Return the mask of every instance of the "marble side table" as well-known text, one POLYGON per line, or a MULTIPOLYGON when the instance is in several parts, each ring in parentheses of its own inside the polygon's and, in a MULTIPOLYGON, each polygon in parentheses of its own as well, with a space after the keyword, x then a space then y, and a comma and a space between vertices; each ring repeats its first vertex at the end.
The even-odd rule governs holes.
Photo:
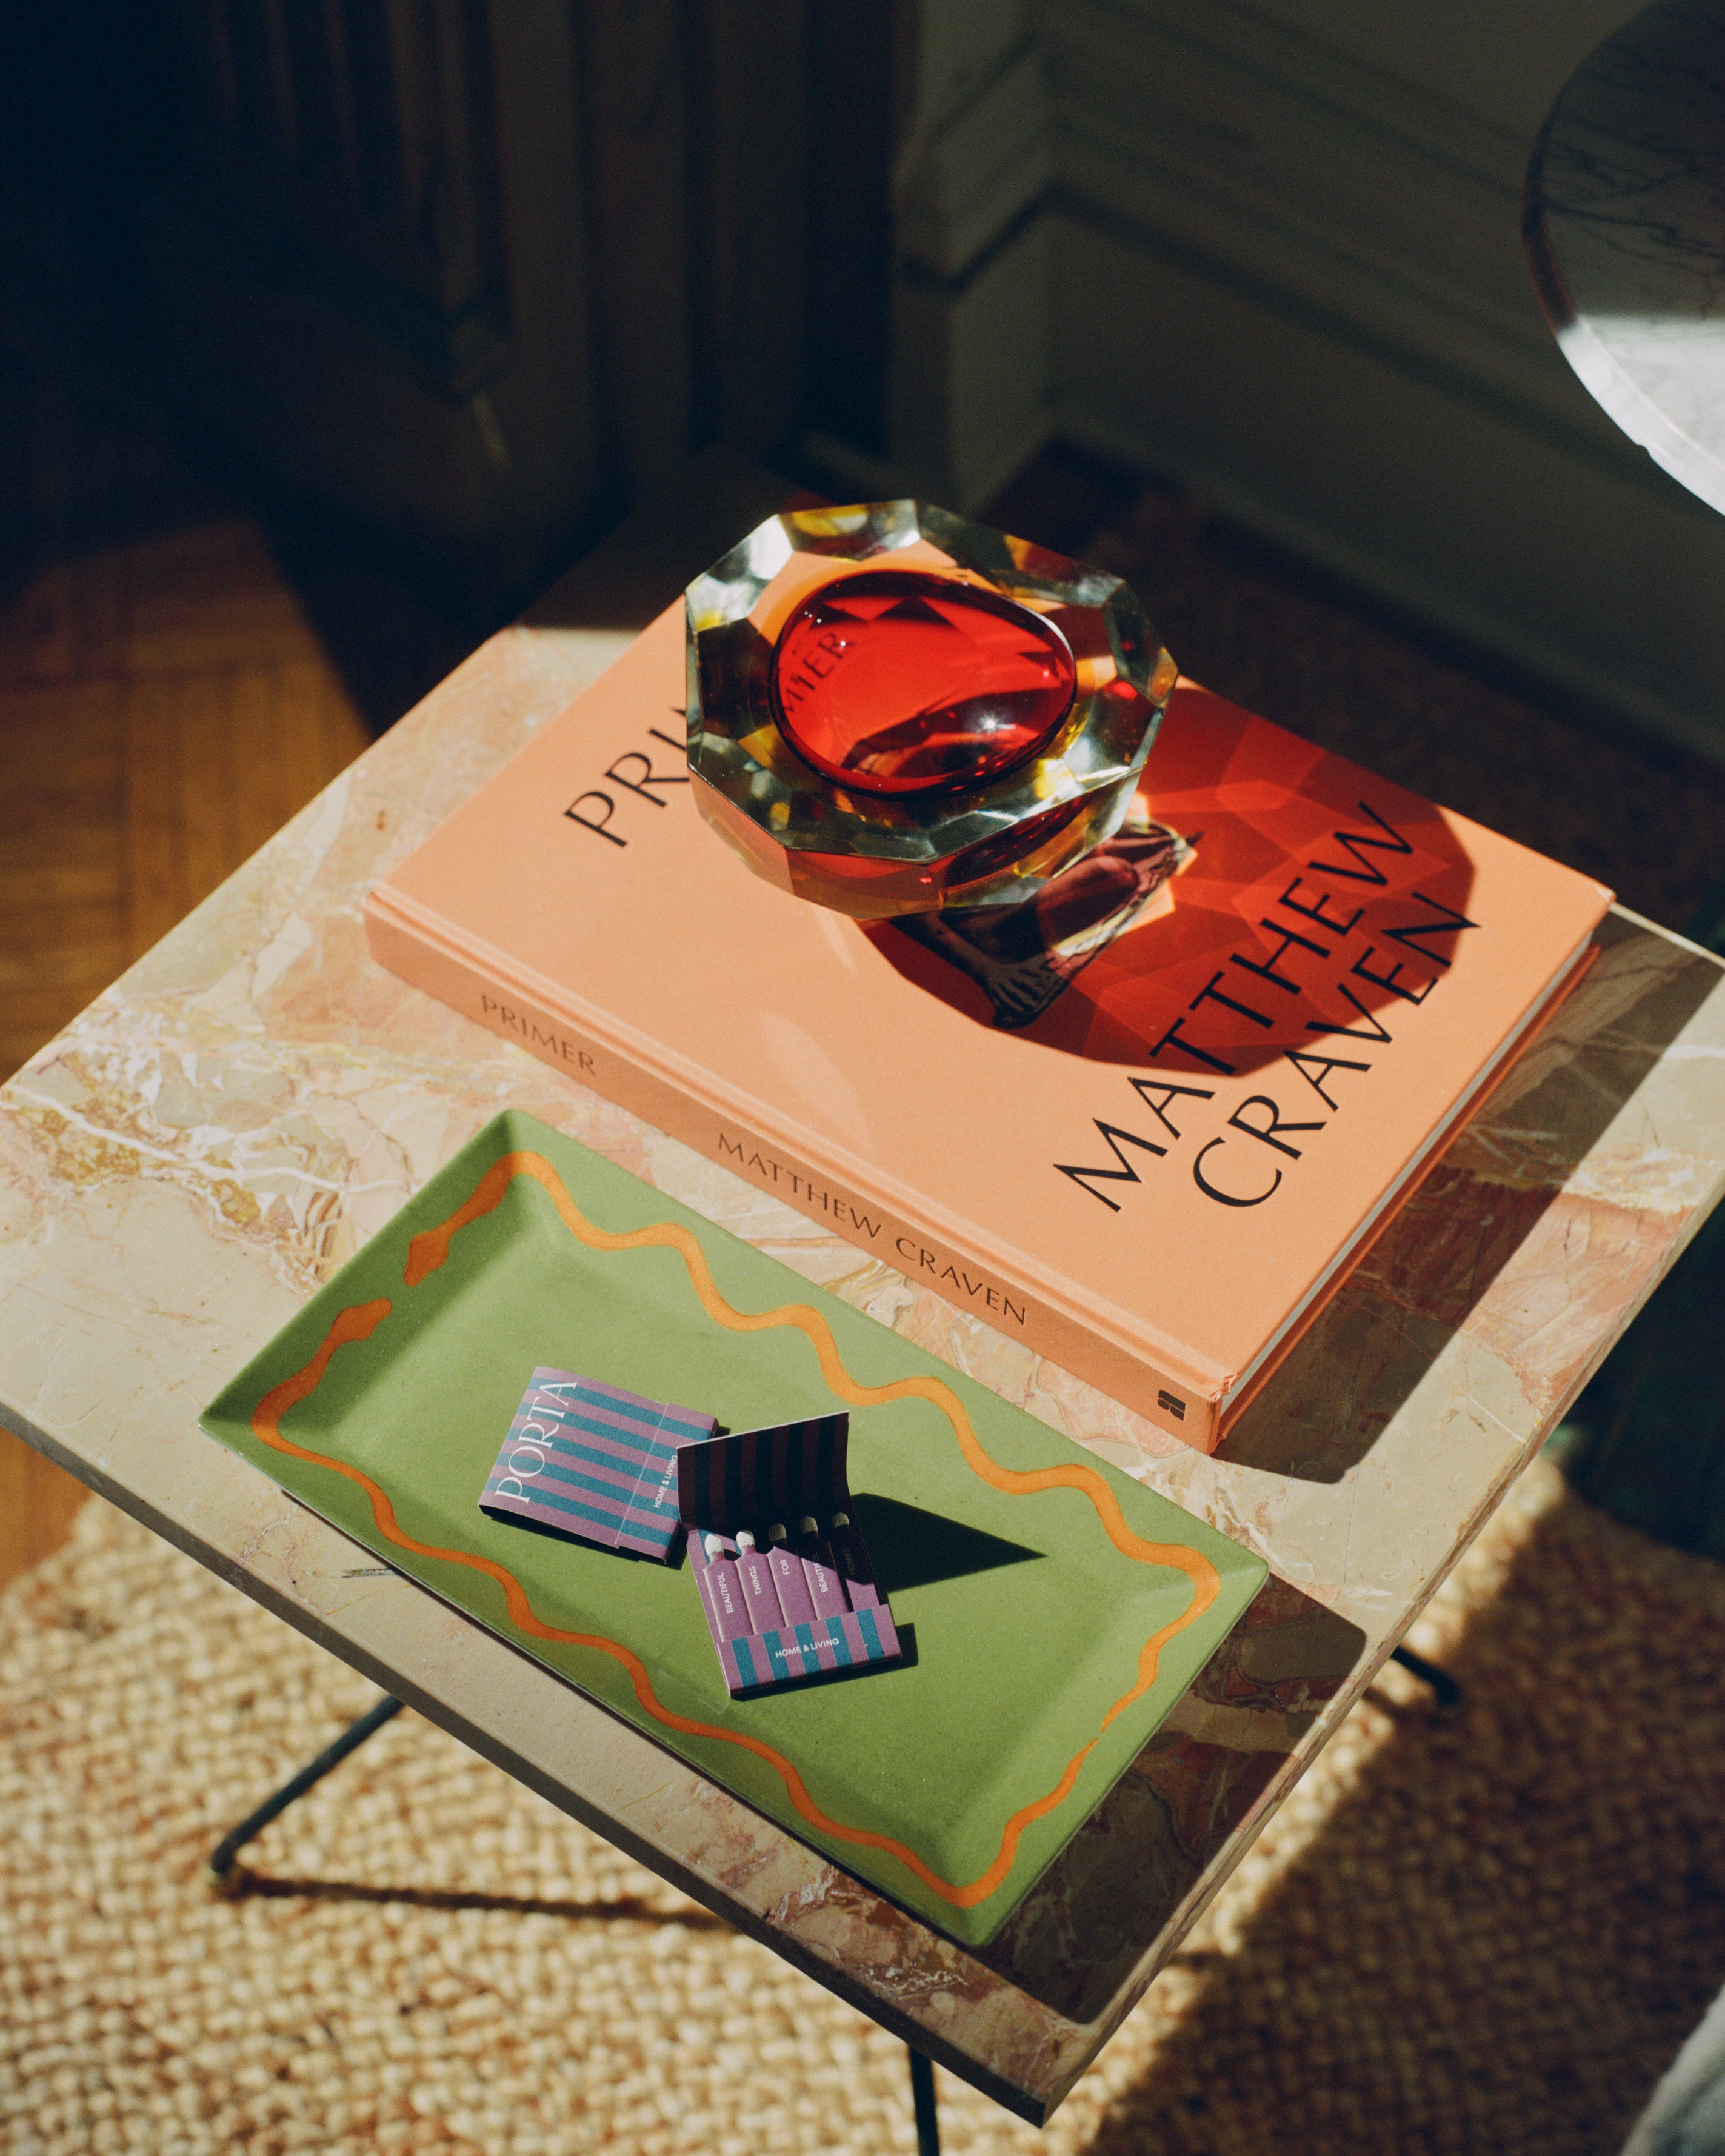
POLYGON ((1710 0, 1658 0, 1593 52, 1569 80, 1550 113, 1532 154, 1526 199, 1525 237, 1538 297, 1566 359, 1604 410, 1666 471, 1715 510, 1725 511, 1725 13, 1710 0))
POLYGON ((1045 2121, 1129 2010, 1725 1188, 1725 968, 1703 952, 1620 911, 1603 924, 1594 968, 1368 1256, 1219 1455, 1204 1458, 810 1222, 369 963, 359 918, 363 892, 619 651, 634 631, 779 497, 763 475, 719 460, 696 470, 675 512, 638 521, 467 662, 0 1091, 0 1414, 52 1458, 491 1759, 1023 2118, 1045 2121), (506 1102, 533 1111, 948 1359, 1265 1555, 1273 1577, 1184 1702, 984 1953, 968 1953, 927 1928, 402 1576, 355 1576, 354 1547, 197 1429, 202 1404, 450 1153, 506 1102))
MULTIPOLYGON (((1561 350, 1600 406, 1671 475, 1714 510, 1725 511, 1725 13, 1714 0, 1656 0, 1585 59, 1559 95, 1532 153, 1526 203, 1526 236, 1535 285, 1561 350)), ((1565 1438, 1564 1468, 1582 1493, 1634 1525, 1682 1548, 1725 1555, 1725 1397, 1707 1332, 1725 1286, 1725 1221, 1716 1221, 1599 1382, 1589 1389, 1565 1438)), ((1725 884, 1717 886, 1692 928, 1715 949, 1725 948, 1725 884)))

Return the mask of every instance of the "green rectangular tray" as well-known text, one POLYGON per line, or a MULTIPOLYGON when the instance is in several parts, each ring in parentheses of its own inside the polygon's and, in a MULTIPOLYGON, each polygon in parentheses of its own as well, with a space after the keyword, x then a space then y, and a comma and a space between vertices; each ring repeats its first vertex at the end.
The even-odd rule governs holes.
POLYGON ((202 1417, 204 1428, 352 1537, 518 1646, 842 1865, 963 1943, 985 1943, 1136 1755, 1255 1594, 1267 1571, 1260 1559, 790 1270, 529 1116, 506 1111, 464 1147, 224 1389, 202 1417), (905 1663, 738 1701, 728 1699, 691 1572, 531 1533, 480 1514, 476 1500, 532 1369, 543 1363, 710 1413, 733 1429, 850 1409, 850 1475, 860 1520, 906 1648, 905 1663))

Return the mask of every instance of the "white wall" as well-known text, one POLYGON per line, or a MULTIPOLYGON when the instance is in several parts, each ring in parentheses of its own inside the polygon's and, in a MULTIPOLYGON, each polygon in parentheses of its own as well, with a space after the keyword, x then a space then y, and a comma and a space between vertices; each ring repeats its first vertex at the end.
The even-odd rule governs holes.
POLYGON ((877 474, 972 506, 1050 434, 1094 444, 1202 490, 1232 513, 1448 627, 1725 760, 1725 527, 1617 434, 1573 378, 1538 313, 1519 246, 1519 191, 1533 133, 1563 80, 1590 47, 1635 11, 1620 0, 922 0, 920 55, 898 178, 900 270, 891 470, 877 474))
POLYGON ((1364 64, 1503 128, 1524 141, 1537 129, 1565 80, 1592 48, 1637 13, 1644 0, 1260 0, 1259 13, 1315 41, 1327 44, 1364 64))

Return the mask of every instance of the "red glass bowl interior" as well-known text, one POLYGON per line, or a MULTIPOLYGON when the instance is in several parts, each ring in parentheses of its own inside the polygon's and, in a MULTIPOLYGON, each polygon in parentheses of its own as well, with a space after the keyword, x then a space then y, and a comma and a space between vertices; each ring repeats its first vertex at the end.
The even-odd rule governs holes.
POLYGON ((1025 607, 978 586, 921 571, 863 571, 824 585, 803 600, 785 624, 774 649, 771 676, 776 717, 792 745, 815 767, 858 791, 894 794, 979 783, 1028 759, 1054 735, 1070 710, 1077 688, 1075 658, 1060 630, 1025 607))

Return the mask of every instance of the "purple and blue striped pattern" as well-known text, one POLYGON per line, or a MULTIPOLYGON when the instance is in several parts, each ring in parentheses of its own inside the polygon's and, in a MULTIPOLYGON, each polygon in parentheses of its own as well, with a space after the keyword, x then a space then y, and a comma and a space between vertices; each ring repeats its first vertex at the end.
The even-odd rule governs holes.
POLYGON ((712 1437, 715 1419, 674 1404, 654 1401, 575 1373, 541 1366, 524 1396, 480 1500, 480 1510, 497 1519, 524 1520, 557 1533, 668 1562, 682 1532, 676 1503, 677 1454, 684 1445, 712 1437))
MULTIPOLYGON (((734 1697, 844 1669, 900 1661, 902 1653, 889 1608, 870 1581, 867 1600, 854 1600, 850 1608, 798 1623, 781 1625, 757 1633, 747 1629, 747 1596, 728 1598, 742 1606, 721 1611, 715 1606, 714 1589, 737 1550, 731 1537, 719 1537, 720 1551, 709 1557, 703 1529, 691 1532, 689 1555, 728 1691, 734 1697)), ((793 1553, 790 1563, 804 1563, 793 1553)))
POLYGON ((719 1644, 719 1658, 730 1693, 735 1695, 861 1664, 896 1661, 901 1653, 890 1614, 884 1607, 830 1614, 814 1625, 734 1637, 719 1644))

